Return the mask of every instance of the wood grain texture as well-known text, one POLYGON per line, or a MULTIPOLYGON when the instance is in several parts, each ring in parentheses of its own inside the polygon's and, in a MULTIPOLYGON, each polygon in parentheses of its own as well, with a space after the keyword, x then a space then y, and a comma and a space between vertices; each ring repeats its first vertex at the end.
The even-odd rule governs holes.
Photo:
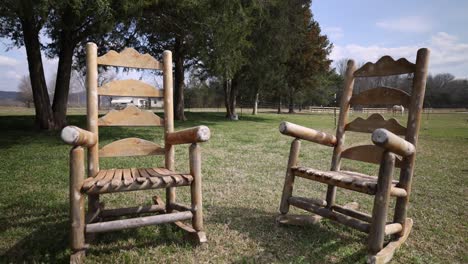
POLYGON ((90 224, 86 225, 86 233, 96 233, 113 231, 131 228, 134 228, 171 222, 187 220, 192 218, 192 212, 188 211, 183 211, 185 212, 180 212, 168 214, 157 215, 142 217, 119 220, 110 221, 90 224))
POLYGON ((158 70, 162 68, 160 62, 150 55, 148 54, 141 54, 132 48, 126 48, 119 53, 113 50, 110 51, 102 56, 97 58, 97 63, 101 65, 115 66, 120 67, 138 68, 145 69, 154 69, 158 70))
POLYGON ((293 170, 292 172, 292 167, 297 166, 301 145, 301 141, 297 138, 292 141, 291 145, 289 157, 287 165, 285 178, 279 210, 281 214, 287 214, 289 211, 289 204, 288 200, 292 195, 294 183, 295 176, 293 170))
POLYGON ((134 156, 158 155, 162 155, 165 153, 164 148, 150 141, 145 140, 137 138, 125 138, 111 143, 105 146, 99 150, 99 157, 111 157, 134 156))
POLYGON ((374 200, 372 215, 372 223, 371 223, 368 241, 368 249, 370 254, 377 254, 383 247, 388 210, 390 199, 390 193, 392 186, 395 159, 395 155, 389 151, 385 151, 381 162, 374 200))
MULTIPOLYGON (((348 115, 350 107, 350 101, 352 97, 354 86, 354 77, 353 75, 356 69, 355 61, 351 60, 348 60, 347 65, 343 92, 341 97, 339 117, 336 132, 336 137, 337 141, 335 146, 333 150, 333 154, 331 164, 331 171, 339 171, 340 169, 341 153, 343 150, 345 139, 345 125, 347 122, 348 115)), ((329 185, 327 189, 326 199, 327 203, 327 207, 331 208, 334 204, 336 195, 336 186, 329 185)))
POLYGON ((133 105, 128 105, 125 109, 121 110, 112 110, 98 120, 99 126, 163 126, 163 120, 158 116, 151 111, 147 110, 142 110, 133 105))
POLYGON ((384 128, 398 135, 406 135, 406 128, 400 124, 397 120, 393 118, 386 120, 384 118, 381 114, 375 113, 364 119, 360 117, 345 125, 345 130, 348 131, 367 133, 373 133, 376 129, 380 128, 384 128))
POLYGON ((155 189, 159 188, 185 186, 191 185, 194 178, 192 175, 171 171, 164 168, 132 168, 130 169, 117 169, 101 170, 96 177, 91 177, 85 180, 82 189, 83 192, 90 194, 95 194, 117 192, 122 192, 136 190, 155 189))
POLYGON ((385 105, 389 106, 398 105, 402 105, 405 107, 409 106, 411 96, 404 91, 399 89, 388 87, 376 87, 378 88, 373 88, 365 91, 353 96, 350 101, 350 105, 354 106, 357 105, 365 106, 380 105, 385 105))
POLYGON ((415 146, 409 142, 402 138, 383 128, 379 128, 372 133, 372 142, 377 145, 394 153, 401 156, 409 156, 415 153, 415 146))
POLYGON ((193 211, 192 226, 197 231, 203 231, 203 216, 202 193, 202 185, 201 162, 201 149, 199 144, 194 143, 189 146, 189 159, 190 175, 192 175, 194 179, 191 185, 191 207, 193 211))
MULTIPOLYGON (((74 147, 70 153, 70 174, 69 197, 70 207, 71 233, 71 249, 73 253, 84 251, 85 247, 85 200, 84 196, 81 192, 81 187, 82 187, 85 175, 84 160, 84 151, 82 147, 74 147)), ((80 255, 79 253, 76 257, 80 255)))
POLYGON ((408 217, 405 221, 405 229, 402 230, 403 234, 396 239, 391 241, 381 250, 376 254, 372 254, 368 255, 368 259, 367 263, 372 264, 381 264, 388 263, 392 259, 394 254, 399 247, 405 242, 408 237, 413 225, 413 220, 409 218, 408 217))
POLYGON ((63 128, 61 132, 61 137, 64 142, 70 145, 77 146, 83 146, 90 147, 94 146, 97 142, 97 135, 92 133, 88 131, 75 126, 68 126, 64 128, 63 128))
POLYGON ((298 125, 288 122, 282 122, 279 127, 280 133, 293 137, 300 139, 302 139, 313 142, 328 146, 334 146, 337 141, 335 136, 331 135, 312 129, 298 125))
MULTIPOLYGON (((341 157, 344 158, 353 160, 366 162, 376 164, 380 164, 384 150, 383 148, 372 145, 362 145, 358 146, 350 147, 342 152, 341 157)), ((401 159, 397 158, 396 161, 395 166, 399 168, 401 167, 401 159)))
MULTIPOLYGON (((304 167, 295 167, 291 170, 293 170, 294 175, 304 178, 324 183, 329 185, 336 186, 347 189, 371 195, 374 195, 376 192, 377 181, 377 177, 355 172, 347 171, 323 171, 315 169, 304 167)), ((393 183, 394 185, 398 182, 394 181, 393 183)))
POLYGON ((116 80, 109 82, 98 88, 98 95, 115 96, 121 96, 144 97, 163 97, 163 92, 159 89, 142 81, 130 79, 126 80, 116 80))
POLYGON ((205 142, 209 140, 211 135, 210 129, 206 126, 198 126, 196 127, 189 128, 182 130, 178 131, 169 133, 167 134, 166 141, 167 143, 172 145, 183 144, 188 144, 201 142, 205 142))
MULTIPOLYGON (((164 114, 165 112, 164 120, 165 124, 164 125, 165 151, 165 168, 172 171, 175 170, 175 150, 174 146, 170 144, 166 141, 168 134, 174 132, 174 119, 173 96, 173 73, 172 52, 168 50, 163 52, 163 78, 164 100, 164 114)), ((175 188, 168 188, 166 191, 166 205, 169 204, 175 203, 176 195, 175 188)), ((168 206, 167 210, 169 213, 171 209, 168 206)))
MULTIPOLYGON (((428 72, 429 59, 430 49, 423 48, 418 50, 416 60, 416 70, 413 79, 412 97, 408 113, 408 119, 407 132, 404 139, 416 147, 418 141, 419 131, 421 123, 421 117, 423 109, 425 91, 428 72)), ((400 178, 399 187, 405 189, 407 193, 406 197, 401 197, 397 199, 394 216, 394 222, 397 222, 403 225, 403 231, 398 235, 403 235, 406 231, 405 222, 407 218, 406 213, 409 201, 409 197, 411 192, 412 178, 414 171, 416 155, 415 154, 404 158, 405 167, 400 170, 400 178)))
POLYGON ((397 75, 402 74, 411 73, 415 72, 415 65, 404 58, 401 58, 395 61, 392 57, 388 56, 382 56, 376 63, 368 62, 356 71, 354 74, 355 77, 373 77, 380 76, 397 75))
POLYGON ((360 220, 332 211, 331 209, 318 206, 312 203, 309 203, 299 197, 292 197, 289 199, 289 203, 294 206, 302 209, 319 215, 338 222, 348 226, 356 229, 360 231, 368 233, 369 232, 370 224, 360 220))

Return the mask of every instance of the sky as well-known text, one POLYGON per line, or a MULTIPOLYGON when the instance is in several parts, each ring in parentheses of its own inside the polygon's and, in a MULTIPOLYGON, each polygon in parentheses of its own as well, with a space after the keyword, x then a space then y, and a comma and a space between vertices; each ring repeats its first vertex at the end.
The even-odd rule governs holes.
MULTIPOLYGON (((431 50, 429 71, 433 74, 449 72, 458 78, 468 78, 468 13, 468 0, 409 0, 313 0, 312 11, 315 20, 319 22, 323 33, 327 35, 333 44, 333 49, 329 57, 335 61, 344 58, 351 58, 358 62, 373 61, 384 55, 389 55, 396 59, 401 57, 405 57, 414 62, 417 49, 425 47, 431 50)), ((12 45, 9 40, 0 38, 0 91, 16 91, 21 77, 28 74, 28 67, 24 48, 13 48, 6 50, 12 45)), ((49 82, 57 68, 58 59, 50 59, 43 57, 46 78, 49 82)))
POLYGON ((409 1, 393 0, 312 0, 312 10, 315 20, 319 22, 323 32, 328 36, 334 46, 330 58, 335 61, 344 58, 351 58, 358 62, 375 61, 383 55, 389 55, 395 58, 405 57, 414 62, 417 49, 424 47, 431 49, 429 72, 433 74, 449 72, 458 78, 468 78, 468 0, 413 0, 409 1))

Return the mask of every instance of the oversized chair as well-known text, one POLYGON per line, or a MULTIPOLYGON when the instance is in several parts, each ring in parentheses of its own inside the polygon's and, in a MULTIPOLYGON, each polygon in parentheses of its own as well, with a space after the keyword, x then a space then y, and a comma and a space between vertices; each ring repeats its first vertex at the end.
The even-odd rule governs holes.
POLYGON ((62 129, 62 139, 73 147, 70 153, 70 205, 72 262, 81 262, 87 247, 84 235, 166 223, 173 223, 187 232, 188 236, 201 243, 207 242, 203 227, 201 180, 201 159, 199 142, 207 141, 210 137, 210 130, 205 125, 174 132, 173 105, 172 53, 168 51, 163 52, 163 64, 148 54, 142 55, 130 47, 119 53, 111 51, 102 56, 97 57, 97 47, 93 42, 86 45, 87 82, 87 130, 72 126, 62 129), (162 126, 164 130, 164 147, 149 141, 137 138, 125 138, 99 148, 98 126, 162 126), (137 80, 123 80, 111 81, 98 88, 98 65, 157 70, 163 70, 163 94, 154 87, 137 80), (98 119, 98 95, 116 96, 153 97, 164 97, 164 120, 150 111, 144 111, 130 105, 122 110, 113 110, 98 119), (104 209, 99 200, 101 194, 132 191, 138 191, 159 188, 166 188, 166 204, 156 196, 153 197, 154 205, 112 209, 104 209), (165 155, 165 166, 161 168, 141 168, 99 169, 99 159, 103 157, 145 156, 148 155, 165 155), (184 173, 176 172, 174 166, 174 146, 178 144, 190 144, 189 151, 190 172, 184 173), (177 203, 175 189, 184 186, 190 186, 191 194, 191 206, 177 203), (140 217, 106 221, 110 217, 114 218, 125 215, 137 215, 146 214, 140 217), (87 150, 87 177, 85 180, 85 169, 84 146, 87 150), (85 216, 85 196, 88 196, 88 211, 85 216), (182 220, 191 220, 191 225, 183 223, 182 220))
POLYGON ((280 214, 276 220, 282 224, 299 224, 316 223, 322 216, 369 234, 368 239, 368 263, 385 263, 391 260, 395 251, 407 238, 414 222, 406 217, 415 163, 415 157, 426 83, 429 53, 429 49, 420 49, 417 54, 416 63, 411 63, 403 58, 396 61, 388 56, 381 57, 376 63, 367 63, 357 70, 354 61, 348 61, 336 136, 326 134, 312 129, 286 122, 280 123, 280 133, 296 138, 292 141, 280 207, 280 214), (324 171, 298 165, 298 158, 301 140, 309 141, 332 147, 334 147, 330 171, 324 171), (408 118, 406 128, 393 119, 385 120, 381 114, 372 114, 366 119, 358 118, 351 122, 347 120, 349 108, 354 105, 401 105, 408 108, 408 118), (386 87, 378 87, 353 95, 354 78, 396 75, 400 74, 412 74, 412 88, 410 94, 398 89, 386 87), (356 203, 343 206, 335 204, 335 195, 338 187, 374 196, 372 215, 357 211, 356 203), (328 184, 326 200, 305 198, 293 195, 293 187, 295 176, 328 184), (378 176, 373 176, 351 171, 340 170, 341 158, 380 164, 378 176), (371 139, 374 144, 355 146, 346 148, 344 140, 346 131, 372 133, 371 139), (313 215, 287 215, 291 205, 313 213, 313 215), (397 198, 392 220, 387 219, 388 209, 391 198, 397 198), (400 169, 399 178, 395 181, 393 177, 395 167, 400 169), (386 236, 392 236, 388 241, 384 241, 386 236), (396 135, 404 135, 403 139, 396 135))

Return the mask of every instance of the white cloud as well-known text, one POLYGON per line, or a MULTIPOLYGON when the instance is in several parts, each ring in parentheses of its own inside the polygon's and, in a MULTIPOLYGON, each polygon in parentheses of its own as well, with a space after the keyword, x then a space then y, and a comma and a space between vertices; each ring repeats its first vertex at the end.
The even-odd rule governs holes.
POLYGON ((5 77, 19 80, 21 77, 22 76, 15 71, 11 70, 5 72, 5 77))
POLYGON ((416 52, 419 48, 426 47, 431 50, 429 71, 433 73, 438 73, 447 72, 453 74, 458 78, 468 78, 468 43, 461 43, 456 37, 445 32, 439 32, 426 41, 417 45, 411 45, 396 47, 387 47, 380 45, 375 45, 365 46, 357 44, 353 44, 342 46, 336 44, 329 58, 335 61, 345 58, 352 58, 357 62, 375 61, 383 55, 389 55, 396 59, 404 57, 411 61, 415 61, 416 52))
POLYGON ((340 39, 344 36, 343 29, 339 27, 325 27, 324 26, 323 31, 331 40, 336 40, 340 39))
POLYGON ((420 33, 429 32, 432 27, 432 22, 428 19, 424 17, 418 16, 410 16, 406 17, 402 17, 378 21, 376 24, 377 27, 387 30, 400 32, 411 33, 420 33))
POLYGON ((0 66, 15 66, 19 64, 19 63, 16 59, 9 57, 0 55, 0 66))

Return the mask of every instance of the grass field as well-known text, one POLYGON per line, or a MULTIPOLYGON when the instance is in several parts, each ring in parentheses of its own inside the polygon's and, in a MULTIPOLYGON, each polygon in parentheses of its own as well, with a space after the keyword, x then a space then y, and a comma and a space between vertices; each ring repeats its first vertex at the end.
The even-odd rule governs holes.
MULTIPOLYGON (((223 113, 209 113, 188 113, 189 122, 176 122, 176 129, 202 124, 209 126, 212 132, 212 140, 202 145, 205 225, 209 241, 207 247, 195 247, 181 240, 182 233, 172 232, 169 226, 149 227, 99 235, 88 252, 86 262, 95 263, 275 263, 364 263, 366 255, 366 235, 328 221, 309 227, 277 227, 274 220, 277 213, 291 139, 278 133, 279 122, 286 120, 333 133, 333 116, 324 114, 316 115, 291 115, 261 114, 257 116, 243 115, 239 122, 224 121, 223 113)), ((33 129, 33 118, 27 110, 0 108, 0 263, 38 262, 53 263, 68 262, 68 152, 70 147, 63 144, 57 132, 38 132, 33 129)), ((468 114, 433 114, 423 119, 409 216, 415 220, 415 225, 406 244, 396 254, 392 263, 468 263, 467 233, 468 171, 468 114)), ((325 169, 330 165, 331 149, 304 141, 299 163, 325 169)), ((133 129, 101 129, 102 144, 131 135, 161 142, 162 130, 145 128, 133 129)), ((122 205, 150 204, 153 193, 164 194, 159 190, 108 195, 103 197, 107 207, 122 205)), ((162 165, 161 158, 102 159, 102 168, 150 166, 162 165)), ((307 197, 324 197, 325 185, 297 179, 295 192, 307 197)), ((337 201, 342 204, 351 201, 359 201, 363 209, 369 211, 372 203, 371 197, 342 190, 338 192, 337 201)), ((176 169, 188 170, 188 146, 177 146, 176 151, 176 169)), ((344 167, 374 173, 378 168, 370 165, 347 162, 344 167)), ((347 141, 355 144, 369 142, 370 134, 349 135, 347 141)), ((76 113, 69 118, 70 124, 84 127, 85 117, 76 113)), ((189 201, 188 188, 178 188, 178 200, 189 201)))

